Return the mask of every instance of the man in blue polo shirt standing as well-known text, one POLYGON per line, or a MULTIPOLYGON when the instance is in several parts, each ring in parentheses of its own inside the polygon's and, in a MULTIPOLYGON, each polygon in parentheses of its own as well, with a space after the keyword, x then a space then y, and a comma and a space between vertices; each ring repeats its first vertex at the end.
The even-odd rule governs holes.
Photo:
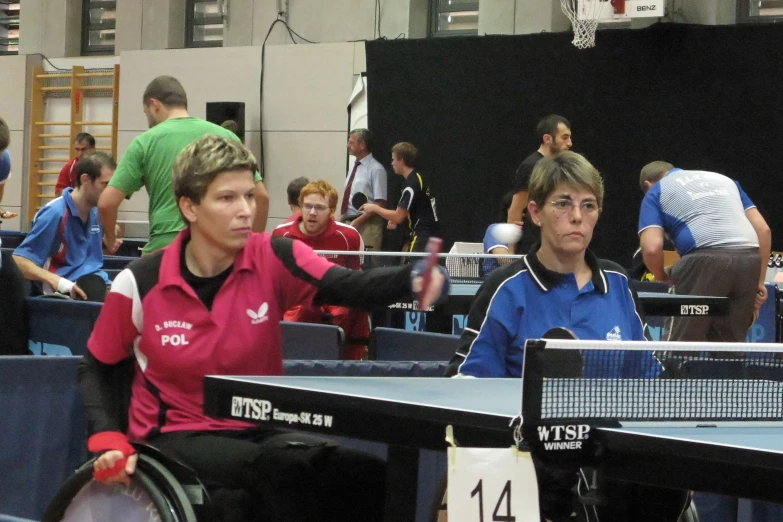
POLYGON ((74 168, 76 176, 76 188, 65 188, 61 197, 54 200, 41 209, 34 218, 31 230, 24 241, 14 252, 13 258, 27 279, 42 282, 44 294, 59 293, 86 300, 88 295, 74 282, 81 277, 90 274, 97 274, 109 285, 110 281, 103 269, 103 233, 97 213, 98 200, 116 168, 116 164, 112 157, 102 152, 94 152, 78 161, 74 168))
POLYGON ((730 298, 729 316, 725 317, 685 317, 673 319, 665 335, 670 341, 698 341, 743 342, 758 310, 766 299, 765 276, 771 245, 771 232, 766 222, 754 204, 736 181, 715 172, 675 169, 672 164, 662 161, 648 163, 641 171, 640 186, 646 194, 641 207, 639 222, 640 243, 645 264, 656 280, 673 284, 676 294, 721 296, 730 298), (663 254, 664 233, 672 239, 681 259, 668 272, 664 269, 663 254))

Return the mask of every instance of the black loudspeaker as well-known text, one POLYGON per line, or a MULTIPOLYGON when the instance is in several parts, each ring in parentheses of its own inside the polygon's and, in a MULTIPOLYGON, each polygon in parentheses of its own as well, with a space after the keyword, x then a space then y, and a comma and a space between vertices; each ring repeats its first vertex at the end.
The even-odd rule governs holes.
POLYGON ((207 102, 206 107, 206 119, 211 122, 228 128, 234 132, 244 144, 245 122, 245 102, 207 102), (232 121, 236 123, 236 127, 229 124, 223 125, 228 121, 232 121))

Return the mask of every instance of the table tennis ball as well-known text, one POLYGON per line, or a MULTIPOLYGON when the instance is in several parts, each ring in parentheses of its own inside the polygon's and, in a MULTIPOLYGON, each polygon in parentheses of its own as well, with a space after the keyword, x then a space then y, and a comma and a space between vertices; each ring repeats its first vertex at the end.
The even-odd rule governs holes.
POLYGON ((518 242, 522 235, 522 229, 518 225, 505 223, 494 225, 492 235, 499 241, 506 244, 510 244, 518 242))

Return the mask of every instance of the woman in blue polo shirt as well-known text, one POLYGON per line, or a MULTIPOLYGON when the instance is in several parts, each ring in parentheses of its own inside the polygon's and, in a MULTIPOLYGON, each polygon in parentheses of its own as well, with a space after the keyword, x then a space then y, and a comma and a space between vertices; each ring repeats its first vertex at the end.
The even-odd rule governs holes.
MULTIPOLYGON (((540 160, 534 169, 529 186, 528 210, 533 223, 541 229, 541 241, 525 257, 495 270, 478 291, 467 320, 458 351, 449 364, 448 375, 480 377, 521 377, 525 340, 540 338, 553 328, 566 327, 581 340, 645 340, 643 323, 625 273, 619 265, 596 257, 588 248, 603 205, 603 181, 597 170, 584 157, 572 152, 564 152, 556 156, 540 160)), ((656 377, 661 371, 660 365, 651 352, 606 352, 591 350, 585 353, 582 375, 586 377, 656 377)), ((686 504, 687 493, 639 487, 626 503, 642 516, 612 518, 628 506, 608 506, 602 520, 677 521, 686 504)), ((575 498, 571 490, 577 481, 577 475, 572 471, 538 463, 540 506, 544 518, 556 522, 572 520, 575 498)))

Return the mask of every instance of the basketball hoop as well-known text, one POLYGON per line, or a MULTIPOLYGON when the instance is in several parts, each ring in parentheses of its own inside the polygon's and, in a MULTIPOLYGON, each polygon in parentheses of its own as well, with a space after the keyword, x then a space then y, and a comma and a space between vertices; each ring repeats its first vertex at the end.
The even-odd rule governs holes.
POLYGON ((561 0, 561 9, 571 22, 574 33, 573 45, 580 49, 591 48, 595 46, 595 37, 597 28, 600 21, 604 6, 609 0, 561 0))

